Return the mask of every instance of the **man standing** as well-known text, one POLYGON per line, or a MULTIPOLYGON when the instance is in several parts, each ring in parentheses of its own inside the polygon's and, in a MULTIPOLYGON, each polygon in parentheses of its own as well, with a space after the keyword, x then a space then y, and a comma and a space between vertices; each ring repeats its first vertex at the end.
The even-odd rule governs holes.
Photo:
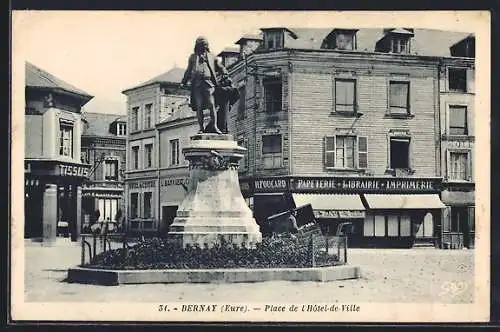
POLYGON ((191 108, 196 112, 199 125, 199 133, 205 132, 204 123, 204 115, 203 111, 207 109, 209 110, 214 132, 218 134, 222 133, 218 127, 217 115, 214 96, 215 88, 217 84, 216 77, 216 72, 223 76, 227 76, 227 71, 217 58, 210 53, 208 41, 205 37, 198 37, 195 42, 194 53, 190 55, 187 68, 181 82, 181 87, 184 87, 189 80, 191 84, 191 108))

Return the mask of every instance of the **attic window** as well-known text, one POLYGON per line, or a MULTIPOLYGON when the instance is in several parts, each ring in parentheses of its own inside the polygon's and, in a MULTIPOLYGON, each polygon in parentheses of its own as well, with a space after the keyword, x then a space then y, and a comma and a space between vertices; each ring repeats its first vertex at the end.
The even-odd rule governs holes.
POLYGON ((356 50, 356 34, 357 30, 352 30, 336 29, 331 32, 331 34, 326 37, 323 43, 322 48, 327 49, 352 50, 356 50))
POLYGON ((117 123, 117 136, 126 136, 126 124, 124 123, 117 123))
POLYGON ((391 43, 391 49, 392 53, 409 53, 409 39, 404 37, 393 36, 391 43))
POLYGON ((265 44, 266 48, 271 49, 278 49, 283 48, 283 31, 281 30, 276 30, 272 31, 266 31, 264 35, 265 44))

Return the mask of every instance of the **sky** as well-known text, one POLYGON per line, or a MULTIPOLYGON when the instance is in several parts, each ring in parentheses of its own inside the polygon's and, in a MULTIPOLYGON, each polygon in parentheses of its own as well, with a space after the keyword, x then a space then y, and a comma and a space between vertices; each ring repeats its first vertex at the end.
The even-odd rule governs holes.
POLYGON ((459 16, 453 12, 444 12, 439 18, 412 12, 399 13, 393 12, 269 12, 232 12, 214 11, 210 12, 156 11, 141 12, 134 11, 14 11, 12 21, 12 32, 13 60, 28 61, 61 79, 95 96, 83 109, 89 112, 124 114, 126 110, 126 98, 121 92, 169 70, 174 66, 185 68, 196 38, 201 35, 208 38, 213 53, 218 54, 224 47, 238 47, 234 43, 245 33, 259 33, 261 27, 281 26, 292 27, 386 27, 390 21, 392 26, 404 26, 471 31, 470 24, 477 16, 459 16))

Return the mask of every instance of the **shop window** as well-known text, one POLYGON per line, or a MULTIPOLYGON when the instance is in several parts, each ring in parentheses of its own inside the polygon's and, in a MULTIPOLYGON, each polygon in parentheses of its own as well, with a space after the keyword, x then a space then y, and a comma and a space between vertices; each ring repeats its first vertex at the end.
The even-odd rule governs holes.
POLYGON ((467 114, 467 106, 449 105, 449 135, 468 135, 467 114))
POLYGON ((139 130, 139 107, 133 107, 131 113, 131 120, 132 130, 136 131, 139 130))
POLYGON ((374 217, 370 215, 368 215, 365 217, 363 230, 363 235, 367 237, 371 237, 374 236, 374 217))
POLYGON ((117 126, 117 136, 126 136, 126 124, 124 123, 118 123, 117 126))
POLYGON ((139 147, 137 146, 133 146, 132 149, 132 168, 135 169, 139 169, 139 147))
POLYGON ((62 122, 60 124, 60 145, 59 154, 62 156, 73 157, 73 125, 68 123, 62 122))
POLYGON ((427 213, 424 218, 422 222, 418 225, 418 229, 415 236, 418 238, 428 238, 433 236, 434 232, 434 226, 433 217, 431 213, 427 213))
POLYGON ((467 181, 469 178, 468 174, 469 162, 468 158, 469 156, 468 152, 449 152, 449 167, 448 180, 458 180, 467 181))
POLYGON ((282 84, 281 79, 277 78, 270 78, 263 81, 264 86, 265 106, 265 111, 270 113, 282 111, 282 84))
POLYGON ((171 151, 170 158, 170 165, 172 166, 179 165, 179 140, 177 139, 173 139, 175 140, 170 140, 170 153, 171 151))
POLYGON ((391 115, 410 115, 410 107, 409 90, 410 86, 409 82, 404 82, 390 81, 389 98, 389 110, 391 115))
POLYGON ((282 135, 266 135, 262 137, 262 156, 263 164, 264 168, 280 168, 282 165, 282 135))
POLYGON ((356 80, 352 79, 335 79, 335 112, 356 114, 356 80))
POLYGON ((411 220, 409 215, 376 215, 374 216, 366 216, 364 221, 363 234, 366 237, 407 237, 411 236, 411 220))
POLYGON ((460 225, 468 225, 469 221, 468 218, 468 214, 467 207, 451 207, 451 219, 450 232, 458 232, 462 231, 460 225))
POLYGON ((237 114, 237 119, 240 120, 244 119, 245 118, 246 108, 246 86, 242 86, 239 90, 240 97, 239 100, 237 114))
POLYGON ((104 168, 105 180, 118 180, 118 160, 105 160, 104 163, 104 168))
POLYGON ((130 196, 130 218, 137 218, 138 216, 138 193, 131 193, 130 196))
POLYGON ((152 192, 145 192, 143 198, 144 202, 143 203, 144 209, 144 213, 143 218, 147 219, 151 219, 153 217, 152 212, 152 192))
POLYGON ((387 236, 391 237, 395 237, 399 236, 399 216, 395 215, 388 215, 387 218, 387 236))
POLYGON ((145 128, 151 128, 152 124, 152 104, 146 104, 145 107, 145 128))
POLYGON ((410 167, 409 159, 410 155, 410 138, 390 138, 390 169, 409 169, 410 167))
POLYGON ((110 222, 116 221, 116 220, 118 201, 117 199, 98 199, 99 212, 101 221, 110 222))
POLYGON ((153 144, 146 144, 145 147, 145 160, 146 168, 150 168, 153 167, 153 144))
POLYGON ((368 157, 367 137, 357 136, 338 136, 325 137, 325 157, 324 159, 326 168, 340 168, 344 169, 363 168, 367 168, 368 164, 367 156, 368 157))
POLYGON ((448 82, 449 90, 454 91, 467 92, 467 70, 464 68, 449 68, 448 71, 448 82))

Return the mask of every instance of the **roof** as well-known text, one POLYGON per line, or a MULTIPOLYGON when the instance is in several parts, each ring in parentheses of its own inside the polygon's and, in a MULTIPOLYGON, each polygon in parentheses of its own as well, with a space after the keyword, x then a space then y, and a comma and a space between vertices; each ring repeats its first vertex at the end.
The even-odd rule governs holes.
POLYGON ((174 83, 178 84, 181 83, 185 70, 185 69, 177 67, 174 67, 168 71, 163 73, 144 82, 134 87, 126 89, 123 92, 141 87, 156 83, 174 83))
POLYGON ((88 112, 82 112, 82 118, 87 124, 83 133, 83 135, 104 136, 115 136, 110 133, 110 124, 116 121, 126 121, 126 115, 120 114, 93 113, 88 112))
POLYGON ((295 32, 295 31, 287 27, 265 27, 260 29, 263 31, 270 30, 283 30, 283 29, 291 33, 291 36, 296 39, 298 37, 295 32))
POLYGON ((25 66, 26 70, 25 75, 26 82, 25 83, 26 87, 43 88, 49 89, 60 90, 81 96, 83 99, 87 99, 87 101, 93 98, 90 94, 58 78, 44 70, 26 61, 25 66))
POLYGON ((261 41, 263 39, 261 35, 259 34, 244 34, 239 40, 235 42, 235 44, 239 44, 243 42, 245 40, 254 40, 261 41))
MULTIPOLYGON (((434 56, 451 56, 450 47, 454 44, 470 35, 470 33, 464 32, 456 32, 439 30, 423 29, 413 29, 414 36, 412 40, 411 54, 434 56)), ((329 28, 289 28, 287 29, 293 31, 298 38, 287 38, 285 42, 285 48, 306 49, 320 49, 323 41, 336 27, 329 28)), ((373 28, 361 28, 356 32, 357 46, 358 51, 374 52, 377 41, 384 37, 384 30, 381 28, 377 29, 373 28)))
POLYGON ((239 54, 240 52, 241 51, 237 48, 236 48, 226 47, 228 48, 224 48, 223 51, 222 51, 217 55, 219 56, 223 54, 239 54))

